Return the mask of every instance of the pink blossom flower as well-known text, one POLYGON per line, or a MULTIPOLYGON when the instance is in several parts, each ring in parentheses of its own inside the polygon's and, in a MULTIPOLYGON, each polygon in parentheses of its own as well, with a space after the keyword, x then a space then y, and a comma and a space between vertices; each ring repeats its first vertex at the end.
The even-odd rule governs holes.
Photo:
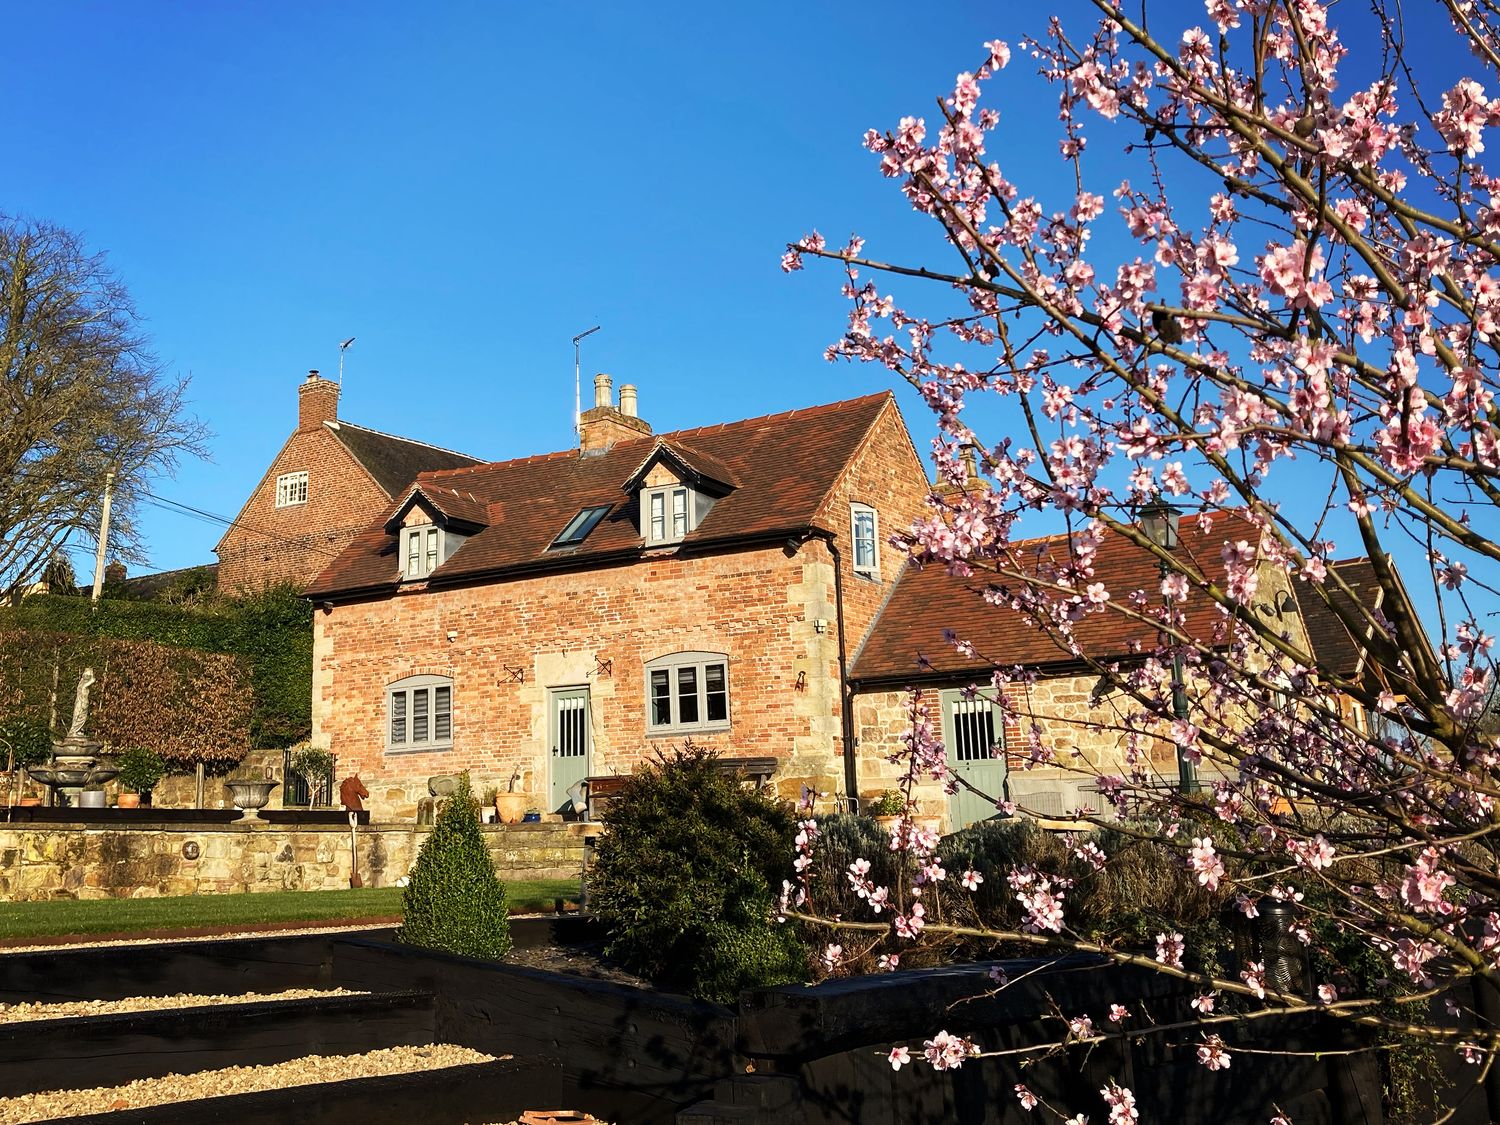
POLYGON ((1129 1018, 1131 1014, 1128 1008, 1122 1005, 1115 1003, 1111 1003, 1108 1018, 1111 1022, 1119 1023, 1129 1018))
POLYGON ((1072 1037, 1080 1039, 1091 1037, 1094 1033, 1093 1019, 1085 1014, 1070 1018, 1068 1022, 1069 1032, 1072 1037))
POLYGON ((1190 1006, 1201 1013, 1206 1015, 1212 1013, 1215 1009, 1217 993, 1205 993, 1196 997, 1190 1002, 1190 1006))
POLYGON ((935 1070, 959 1069, 974 1050, 973 1045, 967 1040, 961 1037, 952 1035, 944 1030, 938 1032, 932 1039, 924 1041, 924 1055, 935 1070))
POLYGON ((1101 1088, 1100 1093, 1110 1110, 1109 1125, 1132 1125, 1139 1120, 1139 1113, 1136 1107, 1133 1092, 1128 1088, 1111 1081, 1108 1086, 1101 1088))
POLYGON ((1211 890, 1216 890, 1225 873, 1225 869, 1221 859, 1217 856, 1212 838, 1194 838, 1193 845, 1188 854, 1188 866, 1195 873, 1200 884, 1211 890))
POLYGON ((909 1049, 903 1045, 892 1049, 888 1056, 888 1060, 893 1070, 899 1071, 902 1066, 907 1065, 911 1061, 909 1049))
POLYGON ((1331 984, 1324 983, 1317 986, 1317 995, 1320 1002, 1324 1004, 1331 1004, 1335 1002, 1338 996, 1337 989, 1331 984))
POLYGON ((1265 967, 1263 962, 1249 962, 1246 967, 1240 974, 1241 978, 1252 992, 1260 999, 1264 999, 1266 994, 1265 987, 1265 967))
POLYGON ((1229 1068, 1231 1064, 1231 1058, 1219 1035, 1207 1035, 1197 1050, 1197 1057, 1199 1062, 1210 1070, 1216 1071, 1229 1068))
POLYGON ((974 891, 984 882, 983 876, 977 871, 971 869, 965 871, 961 877, 961 883, 965 890, 974 891))
POLYGON ((1176 968, 1181 968, 1185 945, 1182 933, 1175 932, 1171 934, 1161 933, 1156 934, 1156 948, 1155 959, 1160 963, 1176 968))
POLYGON ((1039 1103, 1037 1098, 1031 1090, 1024 1084, 1015 1084, 1014 1091, 1019 1103, 1023 1109, 1029 1112, 1039 1103))

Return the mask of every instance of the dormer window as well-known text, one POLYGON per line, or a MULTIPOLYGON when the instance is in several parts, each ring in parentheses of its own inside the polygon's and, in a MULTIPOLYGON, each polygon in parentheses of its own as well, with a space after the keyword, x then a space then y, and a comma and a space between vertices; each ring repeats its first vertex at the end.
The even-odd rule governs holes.
POLYGON ((666 544, 679 542, 695 527, 693 493, 685 484, 665 487, 644 489, 642 493, 642 503, 645 516, 645 537, 648 544, 666 544))
POLYGON ((878 519, 876 510, 867 504, 855 503, 851 505, 851 533, 853 548, 853 569, 857 575, 879 581, 878 533, 878 519))
POLYGON ((433 525, 419 525, 404 528, 401 533, 404 564, 403 574, 406 581, 427 578, 440 564, 443 559, 443 530, 433 525))

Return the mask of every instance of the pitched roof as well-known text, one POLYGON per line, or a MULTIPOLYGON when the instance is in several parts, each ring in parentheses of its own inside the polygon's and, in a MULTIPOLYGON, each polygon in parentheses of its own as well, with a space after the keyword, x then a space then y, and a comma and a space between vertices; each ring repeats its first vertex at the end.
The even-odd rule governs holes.
MULTIPOLYGON (((621 442, 600 454, 581 456, 577 449, 419 476, 420 488, 455 489, 486 504, 486 525, 433 573, 433 583, 471 580, 547 566, 581 567, 640 556, 644 549, 633 498, 620 491, 660 442, 673 446, 711 476, 727 476, 737 486, 718 500, 682 544, 683 548, 786 534, 812 526, 821 505, 892 396, 885 393, 773 415, 621 442), (612 510, 577 547, 548 550, 561 531, 581 509, 606 505, 612 510)), ((325 597, 394 589, 398 583, 396 543, 384 528, 390 509, 316 578, 308 595, 325 597)))
POLYGON ((398 505, 386 523, 387 530, 394 530, 393 524, 419 496, 446 521, 476 529, 488 525, 488 504, 469 490, 428 482, 414 482, 405 491, 398 505))
POLYGON ((388 496, 396 497, 422 472, 472 466, 480 463, 478 459, 449 450, 374 430, 341 420, 325 424, 348 450, 367 470, 388 496))
MULTIPOLYGON (((1367 650, 1368 630, 1362 631, 1358 639, 1322 597, 1299 583, 1296 595, 1307 629, 1310 646, 1319 666, 1345 678, 1353 678, 1360 673, 1367 650)), ((1349 609, 1358 603, 1369 608, 1379 608, 1384 594, 1368 557, 1333 562, 1328 568, 1352 588, 1352 597, 1328 583, 1325 588, 1335 602, 1349 609)))
MULTIPOLYGON (((914 679, 939 675, 986 675, 994 666, 1040 666, 1077 664, 1079 658, 1017 610, 985 601, 985 591, 1005 583, 978 569, 971 577, 955 577, 944 566, 908 564, 854 661, 850 679, 860 681, 914 679), (947 630, 976 647, 976 657, 965 657, 945 635, 947 630)), ((1094 560, 1095 581, 1104 582, 1115 603, 1122 603, 1130 591, 1143 590, 1153 606, 1160 603, 1160 575, 1156 558, 1120 535, 1109 535, 1102 543, 1094 560)), ((1220 549, 1225 541, 1259 539, 1256 530, 1238 513, 1215 513, 1206 532, 1195 518, 1183 517, 1176 553, 1221 585, 1225 571, 1220 549)), ((1155 642, 1154 628, 1118 612, 1108 610, 1086 616, 1073 626, 1080 649, 1095 658, 1121 658, 1155 642)), ((1223 626, 1225 616, 1209 598, 1191 595, 1185 607, 1185 625, 1190 634, 1208 640, 1223 626)), ((1054 536, 1015 543, 1011 549, 1019 565, 1032 566, 1067 558, 1067 536, 1054 536)))

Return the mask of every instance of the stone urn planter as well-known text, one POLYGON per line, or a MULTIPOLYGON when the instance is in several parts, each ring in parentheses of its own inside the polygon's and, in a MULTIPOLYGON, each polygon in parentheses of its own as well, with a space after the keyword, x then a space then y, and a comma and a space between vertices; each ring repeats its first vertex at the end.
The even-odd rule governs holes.
POLYGON ((495 798, 496 817, 501 823, 510 824, 520 823, 531 804, 530 794, 522 792, 498 792, 495 798))
POLYGON ((243 821, 261 821, 258 810, 268 803, 271 792, 278 786, 280 782, 264 780, 230 780, 224 784, 235 806, 244 812, 243 821))

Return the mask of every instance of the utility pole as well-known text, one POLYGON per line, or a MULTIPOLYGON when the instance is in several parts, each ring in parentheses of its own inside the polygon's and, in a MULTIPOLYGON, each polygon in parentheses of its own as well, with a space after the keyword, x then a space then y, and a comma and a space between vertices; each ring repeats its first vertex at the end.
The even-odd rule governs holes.
POLYGON ((100 530, 97 547, 91 599, 91 609, 96 609, 101 594, 104 577, 105 561, 110 522, 110 511, 115 473, 111 471, 107 474, 103 499, 100 530))

